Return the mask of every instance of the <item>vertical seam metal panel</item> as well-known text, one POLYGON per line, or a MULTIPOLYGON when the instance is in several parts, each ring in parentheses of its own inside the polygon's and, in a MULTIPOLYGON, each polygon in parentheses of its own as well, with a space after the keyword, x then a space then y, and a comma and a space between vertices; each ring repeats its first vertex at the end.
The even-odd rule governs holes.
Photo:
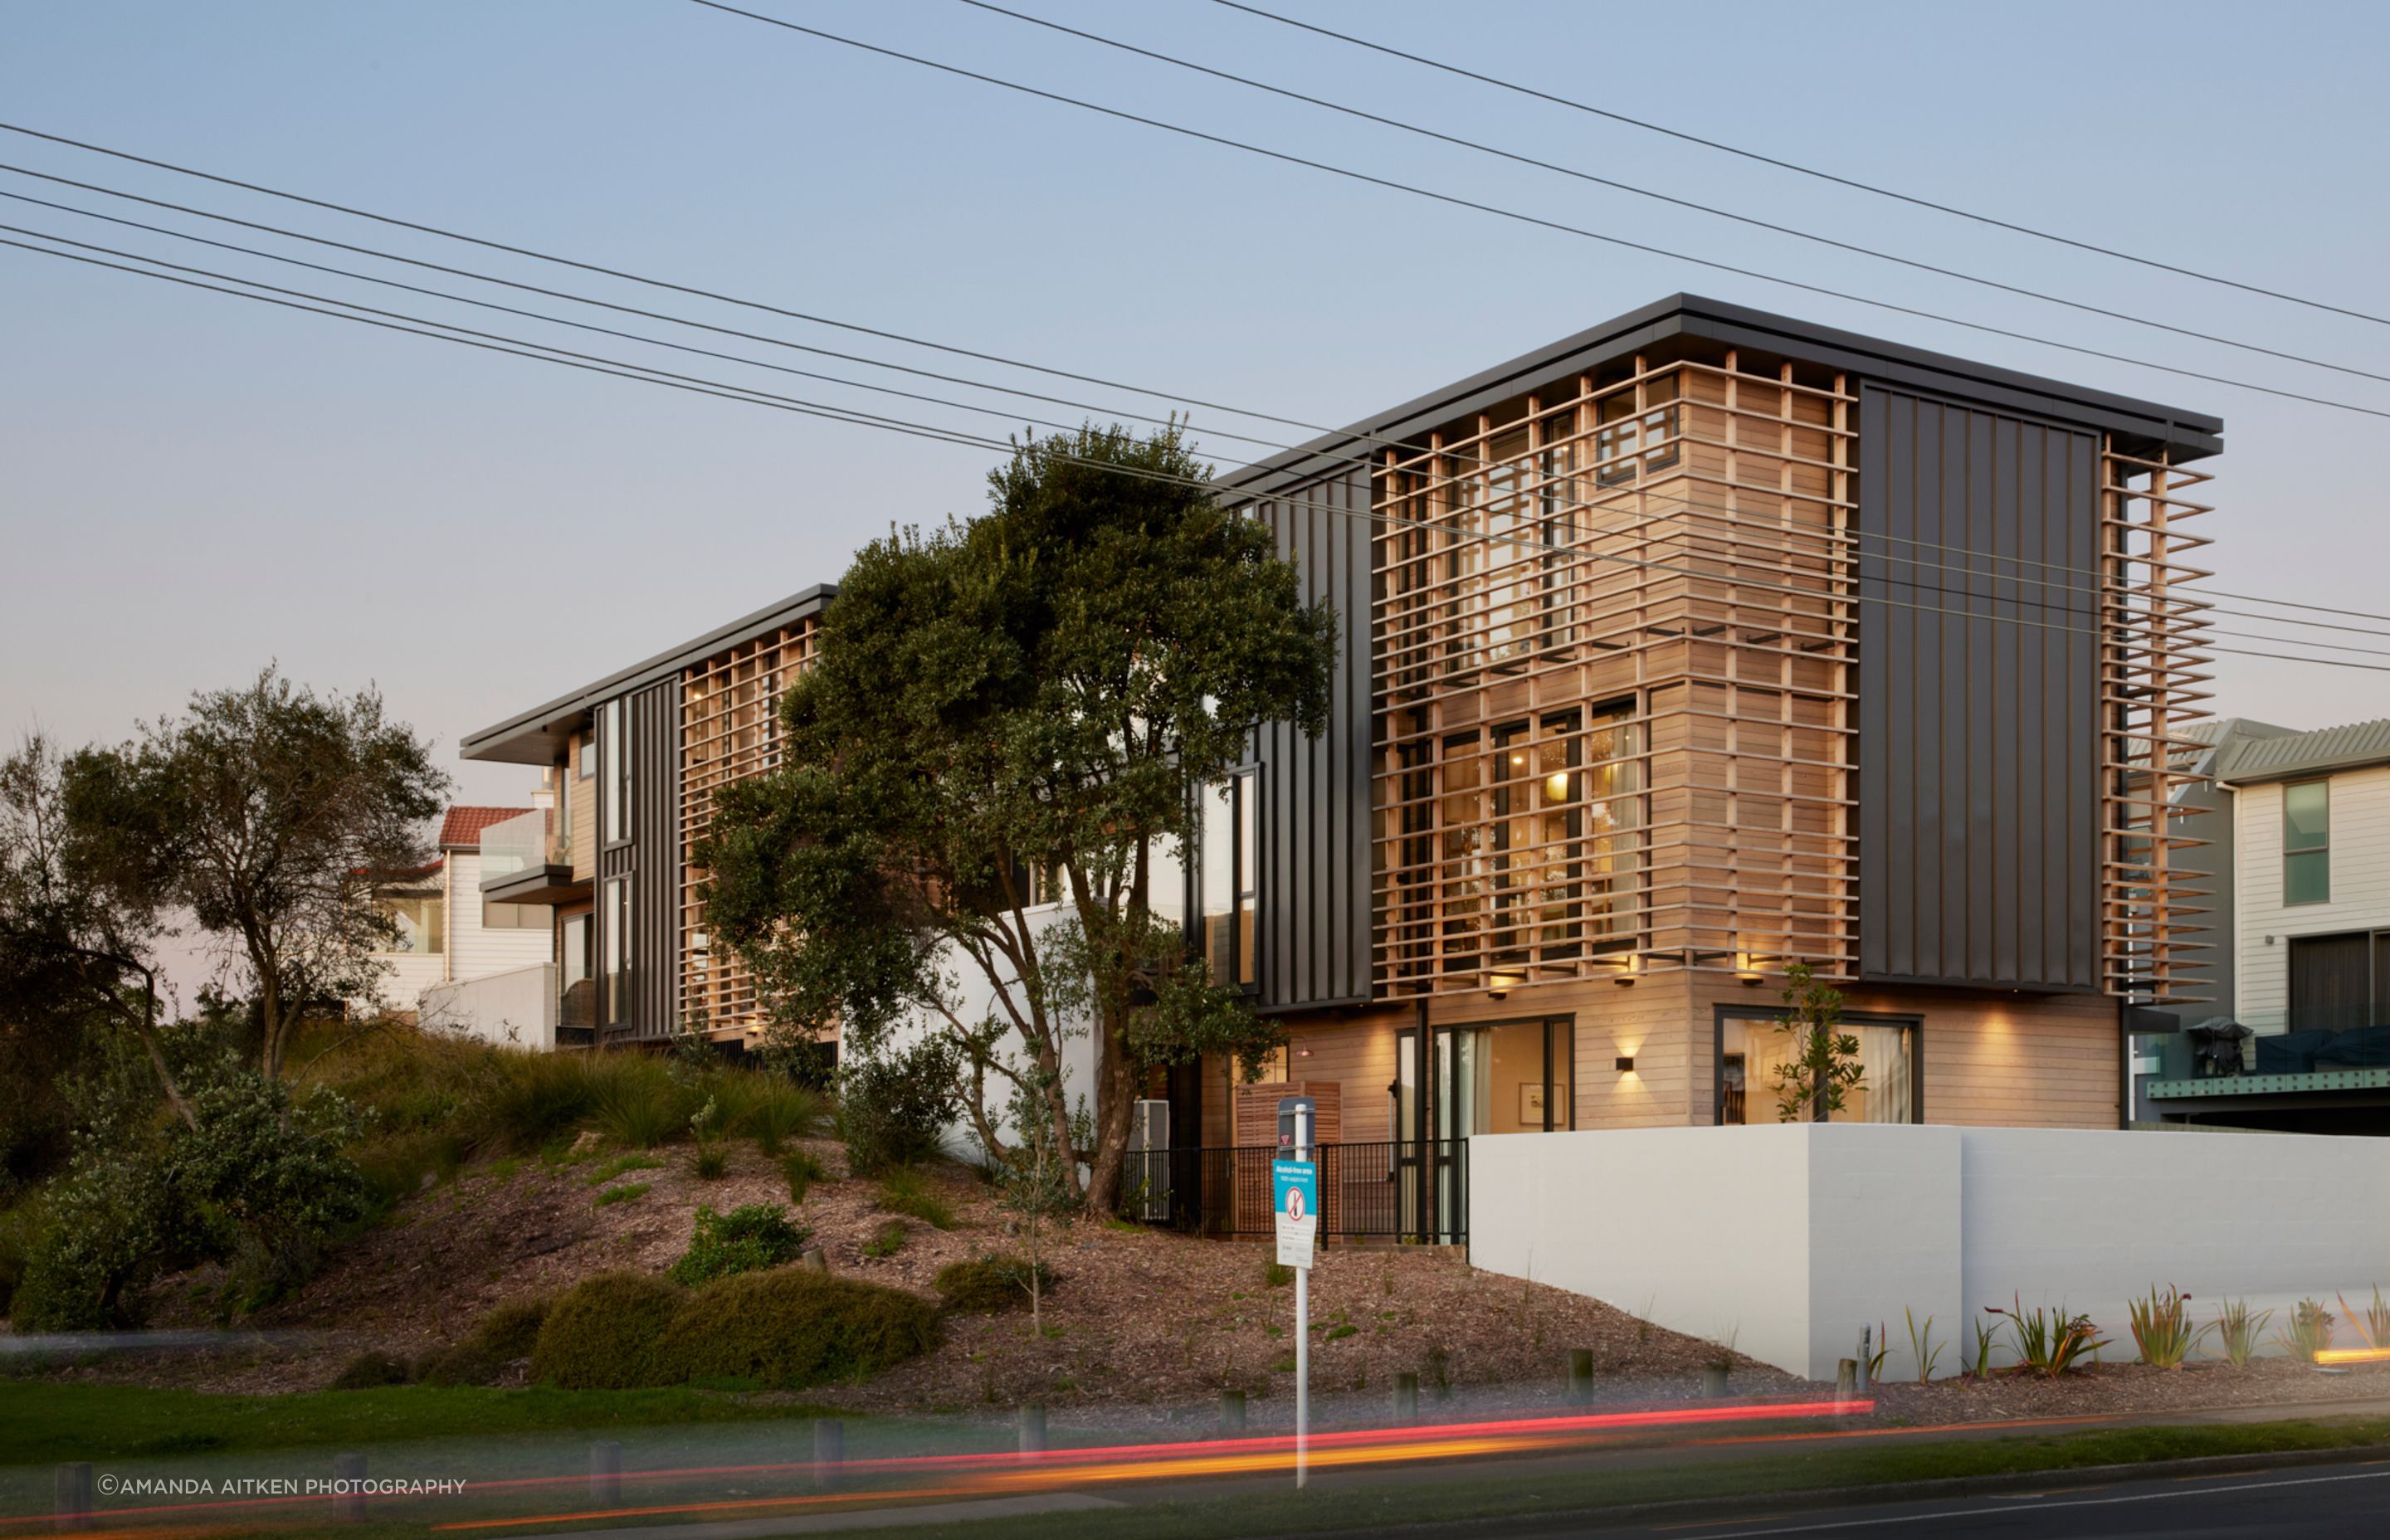
POLYGON ((1860 957, 1862 975, 1913 982, 2097 990, 2098 605, 2083 589, 2099 556, 2095 442, 2087 430, 1862 383, 1859 584, 1863 600, 1858 700, 1860 957), (2034 560, 2067 563, 2073 573, 2022 567, 2034 560))

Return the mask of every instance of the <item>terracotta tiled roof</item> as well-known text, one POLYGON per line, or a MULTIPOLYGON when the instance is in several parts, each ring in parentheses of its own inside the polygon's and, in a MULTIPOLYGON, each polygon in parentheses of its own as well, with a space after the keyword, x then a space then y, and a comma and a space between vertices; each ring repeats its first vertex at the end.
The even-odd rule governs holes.
POLYGON ((533 810, 528 807, 455 805, 447 809, 437 843, 443 849, 478 846, 483 830, 489 827, 533 810))

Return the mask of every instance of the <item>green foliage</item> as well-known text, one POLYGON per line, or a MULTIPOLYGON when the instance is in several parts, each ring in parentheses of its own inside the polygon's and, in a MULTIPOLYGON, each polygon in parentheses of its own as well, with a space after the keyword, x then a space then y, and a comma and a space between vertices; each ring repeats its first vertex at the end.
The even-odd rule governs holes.
POLYGON ((668 1372, 661 1349, 667 1329, 687 1297, 683 1290, 667 1281, 634 1272, 612 1272, 585 1279, 551 1303, 535 1338, 531 1365, 533 1379, 569 1389, 623 1389, 675 1382, 687 1377, 668 1372))
POLYGON ((699 1149, 693 1158, 692 1164, 693 1174, 700 1180, 711 1181, 723 1179, 727 1174, 728 1150, 717 1143, 709 1143, 699 1149))
POLYGON ((603 1161, 584 1180, 587 1186, 601 1187, 628 1172, 637 1170, 662 1169, 665 1163, 655 1156, 633 1151, 603 1161))
POLYGON ((2365 1347, 2378 1351, 2390 1348, 2390 1303, 2385 1301, 2379 1284, 2373 1287, 2371 1302, 2359 1309, 2351 1307, 2344 1296, 2335 1294, 2343 1308, 2343 1314, 2358 1330, 2365 1347))
POLYGON ((935 1342, 935 1314, 926 1302, 901 1290, 796 1267, 730 1277, 710 1285, 688 1302, 673 1321, 661 1348, 662 1361, 675 1380, 742 1380, 782 1390, 868 1377, 921 1354, 935 1342))
POLYGON ((1013 1256, 993 1255, 977 1257, 946 1265, 936 1274, 932 1284, 948 1311, 964 1314, 984 1314, 1020 1308, 1031 1303, 1033 1291, 1040 1295, 1052 1287, 1054 1274, 1040 1262, 1034 1270, 1026 1260, 1013 1256))
POLYGON ((983 1090, 1032 1064, 1059 1062, 1066 1035, 1090 1031, 1097 1059, 1093 1205, 1108 1212, 1124 1149, 1132 1063, 1240 1044, 1261 1027, 1238 994, 1187 976, 1188 952, 1146 906, 1155 859, 1192 843, 1198 790, 1240 762, 1256 724, 1284 720, 1313 735, 1324 726, 1337 636, 1331 607, 1303 602, 1299 575, 1265 525, 1220 510, 1175 427, 1143 440, 1123 428, 1095 428, 1026 443, 990 480, 990 512, 966 525, 899 533, 859 552, 821 626, 816 664, 783 695, 786 768, 720 792, 709 838, 691 856, 713 874, 706 911, 713 930, 750 958, 778 1025, 800 1036, 838 1022, 847 1044, 872 1059, 901 1020, 950 1019, 942 1035, 972 1068, 972 1121, 986 1143, 992 1122, 983 1090), (1060 872, 1069 896, 1070 921, 1044 930, 1024 920, 1031 872, 1060 872), (954 1018, 957 959, 1004 989, 985 1020, 954 1018))
POLYGON ((1265 1287, 1273 1289, 1289 1286, 1294 1280, 1294 1269, 1278 1263, 1274 1257, 1263 1260, 1262 1277, 1265 1287))
POLYGON ((669 1272, 674 1281, 692 1287, 724 1276, 774 1267, 799 1258, 812 1228, 791 1221, 780 1204, 758 1203, 739 1206, 722 1215, 705 1205, 699 1208, 689 1247, 669 1272))
POLYGON ((547 1313, 548 1302, 537 1297, 503 1302, 482 1318, 463 1340, 428 1357, 417 1377, 425 1384, 439 1386, 488 1385, 496 1383, 510 1364, 532 1356, 547 1313))
POLYGON ((2191 1298, 2170 1284, 2163 1294, 2153 1286, 2147 1299, 2128 1302, 2130 1328, 2141 1362, 2164 1369, 2178 1369, 2202 1337, 2212 1328, 2191 1328, 2188 1307, 2191 1298))
POLYGON ((593 1209, 601 1209, 636 1200, 651 1190, 651 1185, 647 1183, 629 1183, 608 1188, 598 1193, 593 1201, 593 1209))
POLYGON ((806 1150, 796 1150, 788 1154, 781 1161, 781 1170, 788 1186, 792 1203, 803 1204, 813 1182, 827 1179, 827 1173, 817 1157, 806 1150))
POLYGON ((143 724, 137 739, 120 748, 84 750, 63 765, 64 807, 88 870, 148 912, 186 912, 199 932, 219 938, 246 969, 240 995, 257 1002, 257 1068, 270 1078, 281 1074, 287 1048, 313 1003, 375 997, 389 968, 375 956, 395 936, 395 925, 367 902, 377 874, 416 869, 428 855, 423 827, 441 808, 449 777, 432 766, 429 745, 405 725, 388 720, 377 692, 320 696, 282 677, 269 665, 249 686, 194 695, 186 716, 143 724))
POLYGON ((908 1238, 907 1228, 901 1220, 888 1220, 878 1226, 870 1238, 858 1248, 865 1256, 880 1259, 893 1257, 903 1249, 908 1238))
POLYGON ((187 1089, 193 1123, 168 1121, 140 1131, 94 1127, 82 1137, 73 1165, 50 1194, 50 1223, 27 1256, 13 1317, 25 1329, 71 1330, 117 1327, 137 1317, 140 1289, 168 1267, 214 1260, 227 1268, 219 1303, 228 1311, 251 1309, 277 1297, 307 1274, 328 1238, 367 1215, 373 1200, 364 1175, 341 1149, 356 1136, 359 1121, 341 1097, 321 1091, 294 1106, 286 1085, 225 1060, 195 1070, 187 1089))
POLYGON ((761 1154, 777 1156, 785 1140, 812 1136, 826 1124, 829 1115, 829 1102, 818 1091, 761 1076, 758 1084, 732 1125, 735 1131, 755 1139, 761 1154))
POLYGON ((1904 1306, 1904 1313, 1913 1357, 1918 1368, 1920 1383, 1931 1383, 1945 1344, 1934 1343, 1933 1337, 1934 1317, 1929 1315, 1920 1324, 1909 1307, 1904 1306))
POLYGON ((356 1391, 407 1384, 411 1379, 410 1369, 405 1361, 385 1352, 370 1351, 351 1358, 327 1388, 333 1391, 356 1391))
POLYGON ((2038 1305, 2028 1311, 2021 1306, 2021 1298, 2012 1298, 2012 1308, 1985 1307, 1986 1313, 2003 1317, 2021 1367, 2053 1380, 2068 1372, 2083 1358, 2107 1344, 2107 1340, 2099 1338, 2088 1315, 2066 1315, 2062 1306, 2053 1311, 2038 1305))
POLYGON ((2312 1364, 2319 1353, 2332 1345, 2335 1317, 2313 1299, 2302 1299, 2295 1307, 2287 1328, 2275 1333, 2274 1340, 2290 1356, 2312 1364))
MULTIPOLYGON (((591 1111, 596 1127, 613 1143, 630 1149, 649 1149, 686 1134, 700 1104, 697 1090, 675 1080, 655 1060, 633 1060, 643 1067, 636 1071, 617 1071, 604 1076, 594 1088, 591 1111)), ((633 1056, 602 1056, 628 1059, 633 1056)))
POLYGON ((906 1047, 853 1060, 842 1070, 838 1123, 853 1174, 867 1178, 939 1154, 945 1128, 961 1113, 961 1055, 950 1042, 932 1036, 906 1047))
POLYGON ((1830 1113, 1844 1109, 1847 1091, 1862 1084, 1864 1072, 1857 1037, 1839 1030, 1844 997, 1837 990, 1814 981, 1812 969, 1806 962, 1794 962, 1787 970, 1787 986, 1780 994, 1787 1010, 1778 1020, 1776 1031, 1790 1042, 1790 1054, 1775 1069, 1780 1122, 1827 1121, 1830 1113))
POLYGON ((2226 1299, 2220 1303, 2218 1317, 2212 1325, 2227 1361, 2236 1367, 2245 1367, 2255 1356, 2267 1324, 2275 1313, 2271 1310, 2252 1313, 2247 1302, 2226 1299))
POLYGON ((14 1295, 23 1277, 27 1262, 47 1227, 47 1204, 42 1196, 38 1194, 0 1213, 0 1318, 9 1315, 14 1295))
POLYGON ((878 1203, 884 1211, 917 1218, 941 1230, 954 1228, 957 1219, 951 1206, 941 1197, 929 1174, 919 1166, 901 1166, 888 1172, 879 1189, 878 1203))

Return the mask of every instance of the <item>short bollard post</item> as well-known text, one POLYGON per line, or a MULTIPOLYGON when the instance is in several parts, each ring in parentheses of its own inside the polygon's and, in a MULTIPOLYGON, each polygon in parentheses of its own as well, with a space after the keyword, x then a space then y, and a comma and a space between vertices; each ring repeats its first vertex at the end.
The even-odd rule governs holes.
POLYGON ((814 1455, 813 1458, 815 1481, 821 1486, 828 1487, 837 1483, 843 1462, 843 1423, 836 1419, 819 1418, 813 1422, 814 1455))
POLYGON ((622 1446, 618 1442, 598 1441, 591 1444, 589 1451, 589 1491, 592 1501, 602 1504, 619 1504, 622 1497, 622 1446))
POLYGON ((334 1482, 333 1510, 337 1520, 343 1522, 363 1522, 366 1516, 366 1496, 365 1486, 367 1471, 366 1457, 360 1453, 345 1453, 336 1456, 333 1469, 334 1482))
POLYGON ((1567 1401, 1573 1405, 1589 1404, 1593 1398, 1593 1352, 1586 1348, 1570 1351, 1567 1380, 1567 1401))
POLYGON ((1024 1455, 1043 1452, 1047 1447, 1046 1408, 1041 1403, 1030 1403, 1020 1406, 1018 1415, 1019 1452, 1024 1455))
POLYGON ((93 1526, 93 1467, 87 1462, 66 1462, 56 1466, 54 1480, 54 1502, 55 1528, 64 1531, 87 1529, 93 1526))
POLYGON ((1716 1365, 1705 1366, 1703 1371, 1703 1394, 1708 1398, 1715 1399, 1727 1397, 1729 1392, 1729 1369, 1716 1365))
POLYGON ((1247 1427, 1247 1393, 1240 1390, 1225 1390, 1220 1393, 1219 1415, 1222 1431, 1231 1432, 1240 1432, 1247 1427))
POLYGON ((1842 1358, 1837 1365, 1836 1399, 1847 1403, 1858 1399, 1858 1364, 1855 1358, 1842 1358))
POLYGON ((1394 1415, 1396 1422, 1407 1423, 1415 1422, 1419 1415, 1419 1376, 1414 1371, 1398 1371, 1394 1378, 1394 1415))

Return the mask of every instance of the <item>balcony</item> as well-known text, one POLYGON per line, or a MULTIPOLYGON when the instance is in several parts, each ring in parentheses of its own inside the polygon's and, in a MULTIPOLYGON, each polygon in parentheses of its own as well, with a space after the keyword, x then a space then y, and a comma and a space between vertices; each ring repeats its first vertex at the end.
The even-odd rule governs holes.
POLYGON ((2240 1019, 2220 1017, 2159 1038, 2160 1068, 2146 1088, 2153 1105, 2180 1108, 2191 1103, 2212 1104, 2219 1098, 2390 1090, 2390 1012, 2363 1007, 2307 1007, 2240 1019))
POLYGON ((551 814, 547 809, 534 809, 483 829, 481 843, 481 897, 489 902, 552 905, 587 896, 590 882, 573 880, 569 839, 550 827, 551 814))

